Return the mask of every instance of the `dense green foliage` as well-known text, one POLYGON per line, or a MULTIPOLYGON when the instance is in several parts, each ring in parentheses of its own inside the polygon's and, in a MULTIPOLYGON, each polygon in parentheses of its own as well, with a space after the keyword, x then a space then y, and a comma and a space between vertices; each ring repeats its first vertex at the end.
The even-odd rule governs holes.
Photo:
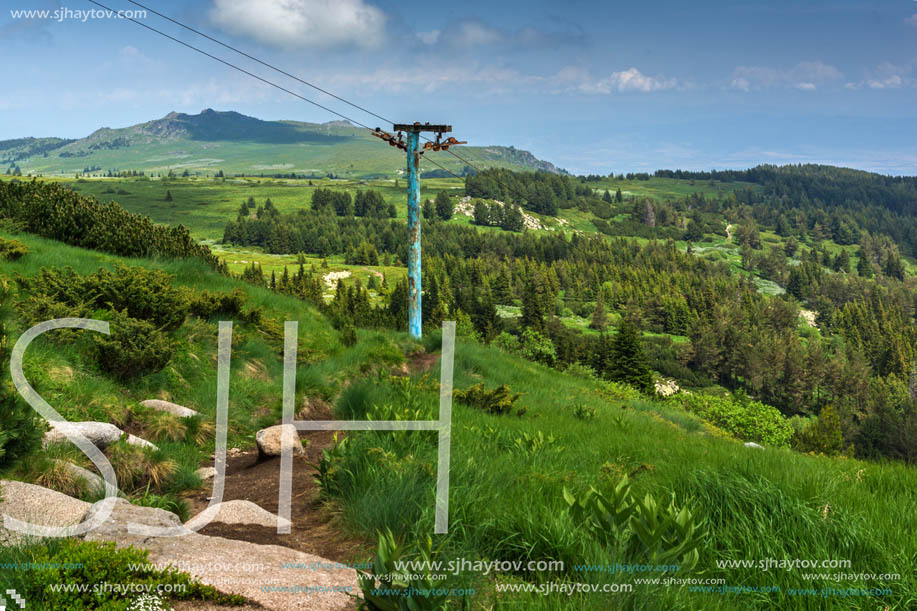
MULTIPOLYGON (((36 413, 21 397, 15 389, 9 376, 9 368, 5 366, 0 374, 0 467, 6 467, 22 457, 29 455, 39 447, 43 431, 36 413)), ((6 362, 10 355, 10 349, 5 325, 0 321, 0 360, 6 362)), ((6 307, 9 295, 9 282, 3 278, 0 282, 0 304, 6 307)))
MULTIPOLYGON (((763 276, 788 284, 786 296, 766 296, 749 278, 721 262, 702 259, 678 248, 673 241, 638 244, 631 240, 560 234, 480 232, 469 226, 424 222, 423 324, 436 329, 446 317, 469 318, 478 337, 489 342, 506 329, 519 339, 507 346, 536 361, 563 368, 575 363, 588 366, 601 375, 652 392, 651 369, 689 385, 721 384, 730 389, 740 388, 786 415, 816 415, 830 402, 839 412, 846 442, 862 455, 910 456, 896 431, 913 427, 915 404, 899 381, 906 380, 917 354, 917 332, 911 321, 913 280, 886 273, 899 255, 893 243, 872 239, 861 247, 878 253, 875 273, 871 279, 826 268, 826 249, 797 247, 802 263, 792 267, 782 250, 759 256, 761 246, 752 220, 736 226, 734 240, 743 242, 745 265, 760 268, 763 276), (638 330, 689 338, 688 346, 663 338, 633 342, 634 332, 628 329, 629 349, 621 350, 610 338, 588 334, 560 322, 560 317, 593 316, 598 300, 614 312, 624 313, 638 330), (800 304, 817 310, 822 333, 799 334, 800 304), (496 306, 519 304, 520 318, 499 317, 496 306)), ((226 241, 247 245, 263 245, 273 252, 347 253, 347 262, 369 264, 389 258, 405 261, 408 240, 405 224, 377 219, 345 217, 302 211, 269 219, 232 221, 227 227, 226 241)), ((330 303, 324 301, 318 275, 302 270, 276 282, 281 291, 305 297, 336 318, 360 325, 405 327, 406 284, 388 287, 384 305, 374 306, 366 288, 358 283, 339 289, 330 303)), ((656 227, 678 215, 661 207, 651 213, 656 227)), ((246 278, 266 283, 258 269, 246 278)), ((695 207, 708 200, 696 196, 695 207)))
POLYGON ((219 263, 207 247, 197 244, 186 228, 156 225, 147 217, 127 212, 114 202, 102 203, 64 188, 55 183, 34 180, 27 182, 0 181, 0 215, 21 224, 28 232, 78 246, 125 256, 198 257, 215 266, 219 263))
MULTIPOLYGON (((260 321, 260 312, 244 308, 245 298, 241 292, 223 293, 192 293, 174 288, 172 276, 160 270, 120 265, 113 272, 102 268, 90 275, 78 275, 72 268, 56 269, 43 268, 33 277, 16 276, 18 284, 27 294, 16 304, 23 321, 30 326, 55 318, 76 317, 104 320, 110 322, 110 334, 91 334, 88 348, 102 369, 120 380, 161 371, 172 357, 175 346, 171 334, 184 324, 189 312, 206 319, 220 313, 251 322, 260 321)), ((74 338, 74 332, 64 331, 55 336, 64 340, 74 338)))
POLYGON ((476 174, 465 176, 465 194, 473 198, 485 198, 499 200, 508 203, 514 203, 534 212, 551 216, 557 215, 559 209, 573 207, 578 199, 593 196, 592 189, 578 186, 570 176, 544 172, 516 172, 499 169, 489 169, 476 174))
POLYGON ((492 414, 503 414, 512 413, 516 401, 521 397, 520 393, 512 394, 508 386, 504 384, 492 390, 485 389, 483 383, 472 386, 467 389, 454 391, 454 398, 459 401, 492 414))
POLYGON ((12 239, 0 238, 0 258, 13 261, 18 259, 27 254, 28 250, 24 244, 18 240, 12 239))
POLYGON ((84 542, 74 539, 50 539, 30 545, 0 548, 0 562, 40 567, 29 570, 4 569, 0 574, 0 583, 7 589, 14 589, 25 599, 29 608, 68 611, 79 611, 95 609, 107 611, 127 611, 145 588, 161 586, 171 592, 164 596, 178 600, 207 600, 226 605, 238 605, 244 602, 243 597, 220 594, 211 586, 205 585, 174 569, 157 570, 148 565, 147 552, 132 547, 116 549, 115 543, 84 542), (85 584, 89 586, 85 592, 57 591, 50 587, 57 584, 85 584), (134 588, 128 593, 125 588, 134 588))
POLYGON ((741 439, 781 447, 787 447, 793 434, 792 427, 779 411, 772 407, 750 399, 741 393, 732 397, 719 397, 695 393, 688 394, 680 393, 670 400, 688 411, 697 415, 721 429, 733 434, 741 439))
POLYGON ((694 570, 697 566, 707 534, 701 526, 703 521, 687 506, 677 507, 674 497, 660 503, 654 496, 648 494, 641 498, 633 496, 628 476, 623 476, 606 495, 592 487, 577 497, 565 487, 563 493, 572 518, 585 527, 595 539, 605 546, 615 548, 617 552, 633 562, 658 566, 678 566, 677 571, 684 574, 694 570))

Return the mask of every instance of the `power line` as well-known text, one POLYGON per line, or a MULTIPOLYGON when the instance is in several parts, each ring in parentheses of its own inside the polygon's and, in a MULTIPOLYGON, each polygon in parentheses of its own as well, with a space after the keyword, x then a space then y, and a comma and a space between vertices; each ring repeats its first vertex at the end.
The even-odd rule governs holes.
POLYGON ((258 63, 296 81, 306 85, 316 90, 377 118, 387 123, 394 123, 394 122, 366 108, 349 101, 322 88, 316 85, 279 68, 217 39, 146 6, 134 0, 128 0, 128 2, 144 9, 172 23, 192 32, 258 63))
MULTIPOLYGON (((170 22, 222 46, 294 80, 353 107, 385 122, 395 124, 391 120, 303 79, 189 26, 134 0, 127 1, 170 22)), ((276 88, 358 126, 373 131, 369 126, 253 73, 164 32, 128 16, 122 16, 130 21, 164 37, 262 82, 276 88)), ((451 149, 443 150, 480 174, 483 170, 451 149)), ((461 180, 462 176, 458 175, 434 160, 428 157, 427 160, 453 177, 461 180)), ((95 0, 88 1, 112 13, 113 9, 95 0)), ((495 176, 494 180, 509 192, 509 187, 495 176)), ((432 142, 430 138, 420 135, 425 141, 432 142)))
MULTIPOLYGON (((282 86, 272 82, 242 68, 183 41, 130 17, 124 16, 123 18, 130 20, 134 23, 210 58, 260 81, 283 91, 315 106, 364 128, 371 129, 366 125, 318 103, 282 86)), ((111 12, 115 12, 114 10, 94 0, 87 0, 91 3, 111 12)))
MULTIPOLYGON (((300 83, 308 86, 320 92, 381 120, 386 123, 395 124, 392 120, 362 106, 348 100, 278 67, 196 29, 151 8, 135 0, 127 0, 127 1, 164 19, 176 25, 243 56, 300 83)), ((473 164, 453 151, 445 150, 450 154, 477 171, 482 171, 473 164)), ((431 138, 421 135, 422 139, 432 142, 431 138)), ((439 164, 433 163, 443 169, 439 164)), ((461 178, 454 174, 455 178, 461 178)))
MULTIPOLYGON (((358 126, 372 131, 372 128, 365 124, 310 99, 280 85, 266 79, 219 57, 211 54, 203 50, 153 27, 127 16, 122 17, 168 39, 218 62, 280 90, 354 124, 358 126)), ((462 178, 433 160, 428 160, 454 177, 460 179, 462 178)), ((89 0, 87 1, 98 6, 110 12, 115 12, 113 9, 95 0, 89 0)), ((325 91, 299 79, 295 79, 314 87, 321 91, 325 91)), ((256 61, 270 67, 269 64, 255 60, 256 61)), ((329 94, 338 99, 342 99, 337 96, 329 94)), ((160 13, 150 10, 158 15, 160 13)), ((274 68, 282 73, 284 71, 274 68)), ((165 17, 171 21, 178 23, 173 20, 165 17)), ((361 108, 352 104, 355 108, 361 108)), ((378 116, 373 113, 369 112, 374 116, 378 116)), ((194 31, 191 27, 187 29, 194 31)), ((231 49, 228 45, 223 45, 231 49)), ((241 54, 251 57, 243 53, 241 54)))

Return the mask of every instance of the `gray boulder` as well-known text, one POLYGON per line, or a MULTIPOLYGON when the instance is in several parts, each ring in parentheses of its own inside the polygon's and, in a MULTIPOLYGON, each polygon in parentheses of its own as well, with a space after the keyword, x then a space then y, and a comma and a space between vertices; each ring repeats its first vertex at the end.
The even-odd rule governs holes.
MULTIPOLYGON (((0 516, 5 515, 26 522, 42 526, 59 527, 66 527, 78 525, 91 505, 83 501, 44 487, 17 481, 0 480, 0 516)), ((6 530, 0 520, 0 545, 26 541, 29 537, 18 532, 6 530)))
MULTIPOLYGON (((83 539, 90 541, 116 541, 119 547, 130 545, 141 545, 147 541, 157 539, 146 535, 133 534, 128 532, 128 524, 132 523, 163 528, 168 528, 181 526, 181 521, 177 515, 162 509, 135 505, 122 498, 118 498, 108 519, 95 529, 82 535, 83 539)), ((104 501, 100 501, 91 505, 84 513, 83 520, 89 520, 99 511, 104 501)))
MULTIPOLYGON (((87 422, 74 422, 69 424, 88 438, 90 442, 98 448, 103 449, 119 440, 124 432, 116 426, 110 423, 86 421, 87 422)), ((69 441, 61 430, 64 425, 53 422, 50 422, 52 429, 44 434, 42 447, 46 447, 51 444, 69 441)))
MULTIPOLYGON (((333 611, 354 609, 354 600, 342 591, 331 591, 331 587, 349 588, 354 595, 360 592, 355 570, 334 566, 332 561, 277 545, 264 545, 194 533, 170 537, 151 537, 143 535, 132 535, 127 532, 127 523, 131 521, 151 526, 170 527, 180 524, 178 516, 164 510, 135 506, 119 498, 109 519, 102 526, 82 536, 87 540, 114 541, 118 547, 133 546, 148 550, 150 564, 171 565, 224 593, 240 595, 259 604, 264 608, 279 611, 333 611), (325 587, 328 591, 310 596, 290 596, 288 592, 264 591, 261 586, 281 574, 285 585, 305 587, 325 587), (296 563, 300 566, 328 567, 304 571, 281 570, 282 563, 296 563)), ((87 513, 87 517, 97 510, 97 503, 87 513)))
POLYGON ((745 442, 744 445, 746 447, 759 449, 763 450, 766 449, 762 446, 756 443, 752 442, 745 442))
POLYGON ((166 412, 182 418, 194 417, 199 414, 195 410, 173 403, 167 401, 156 399, 142 401, 140 404, 145 407, 160 411, 166 412))
POLYGON ((159 449, 156 445, 148 441, 136 436, 132 434, 129 434, 127 440, 126 440, 129 445, 133 445, 148 448, 154 451, 159 449))
MULTIPOLYGON (((276 530, 280 517, 267 511, 251 501, 243 500, 231 500, 220 503, 216 514, 211 521, 229 524, 255 525, 269 527, 276 530)), ((185 523, 187 527, 194 528, 203 518, 204 511, 185 523)))
POLYGON ((279 456, 284 448, 282 444, 283 431, 285 429, 289 431, 287 444, 292 450, 293 456, 302 456, 304 452, 298 433, 294 425, 289 424, 287 425, 277 425, 260 430, 256 435, 256 442, 260 456, 279 456))

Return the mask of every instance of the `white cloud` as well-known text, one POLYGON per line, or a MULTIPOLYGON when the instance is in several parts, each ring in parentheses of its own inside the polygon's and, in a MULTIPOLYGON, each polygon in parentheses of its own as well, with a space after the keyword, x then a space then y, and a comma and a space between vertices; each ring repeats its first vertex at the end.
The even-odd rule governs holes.
POLYGON ((408 69, 399 68, 393 69, 385 68, 370 72, 335 73, 326 79, 333 87, 365 92, 382 91, 393 93, 412 91, 429 93, 443 89, 455 90, 461 87, 469 88, 468 93, 476 95, 489 95, 517 91, 518 87, 534 84, 542 81, 543 77, 527 75, 511 69, 473 65, 466 66, 462 65, 444 66, 440 65, 432 69, 428 66, 418 66, 408 69))
POLYGON ((845 86, 851 89, 860 89, 864 88, 875 89, 897 89, 910 86, 914 83, 911 74, 917 61, 904 65, 898 65, 887 62, 882 63, 873 70, 867 71, 867 75, 865 79, 860 81, 847 83, 845 86))
POLYGON ((568 67, 561 70, 554 78, 559 81, 568 83, 567 91, 573 90, 589 94, 608 94, 622 92, 636 92, 647 93, 676 87, 678 83, 676 79, 650 76, 644 74, 634 67, 625 70, 613 72, 607 77, 597 79, 593 77, 585 70, 573 67, 568 67))
POLYGON ((746 92, 761 89, 786 87, 804 90, 815 90, 818 86, 830 83, 843 78, 843 74, 836 67, 817 61, 809 61, 800 63, 790 69, 783 69, 759 66, 736 66, 729 84, 734 88, 746 92))
POLYGON ((905 19, 905 23, 912 26, 917 27, 917 14, 914 14, 909 17, 905 19))
POLYGON ((380 46, 385 38, 386 15, 378 8, 361 0, 260 0, 256 2, 240 2, 236 0, 214 0, 209 16, 213 23, 231 33, 250 37, 263 43, 285 48, 357 46, 372 48, 380 46))
POLYGON ((904 85, 904 80, 901 75, 894 74, 880 80, 870 79, 866 81, 867 86, 872 89, 878 89, 899 88, 904 85))
POLYGON ((507 38, 505 33, 482 22, 475 20, 466 20, 444 29, 437 38, 450 46, 460 48, 473 48, 501 43, 507 38))
POLYGON ((417 36, 424 44, 431 45, 435 44, 439 41, 442 31, 437 29, 435 29, 428 32, 418 32, 417 36))
POLYGON ((450 22, 444 27, 426 32, 417 32, 416 35, 424 44, 433 45, 441 44, 451 48, 468 49, 497 45, 526 48, 553 48, 565 45, 583 46, 588 43, 586 35, 574 26, 553 30, 544 30, 527 25, 515 30, 498 28, 478 19, 466 19, 466 20, 450 22))

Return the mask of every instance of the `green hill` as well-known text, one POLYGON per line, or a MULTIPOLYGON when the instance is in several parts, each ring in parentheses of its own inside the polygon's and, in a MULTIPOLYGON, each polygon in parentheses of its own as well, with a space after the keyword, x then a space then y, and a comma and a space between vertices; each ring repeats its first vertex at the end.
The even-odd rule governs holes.
MULTIPOLYGON (((913 603, 917 474, 906 466, 800 454, 784 448, 750 449, 673 404, 648 400, 622 386, 560 372, 465 338, 458 338, 455 361, 455 388, 508 386, 524 393, 512 411, 491 410, 468 395, 453 406, 450 536, 435 538, 439 560, 561 561, 564 568, 547 571, 460 572, 446 580, 447 587, 473 588, 472 607, 500 604, 545 609, 780 609, 848 608, 876 604, 905 610, 913 603), (567 510, 564 488, 579 498, 590 485, 607 494, 626 475, 632 483, 632 499, 651 495, 663 510, 670 501, 689 509, 702 532, 695 569, 677 555, 670 559, 681 571, 626 573, 607 567, 657 562, 678 538, 656 548, 635 538, 626 545, 602 542, 588 517, 567 510), (804 578, 804 569, 727 568, 725 561, 792 561, 851 561, 843 568, 811 572, 887 575, 883 577, 804 578), (567 595, 497 590, 555 583, 590 584, 607 591, 567 595), (714 586, 639 584, 637 578, 677 578, 714 586), (829 588, 847 592, 844 596, 827 594, 829 588), (859 594, 876 587, 884 593, 859 594)), ((161 447, 157 453, 117 446, 110 452, 131 501, 179 511, 182 495, 203 485, 193 472, 212 451, 213 436, 206 433, 214 418, 216 320, 235 319, 232 369, 230 445, 250 450, 255 430, 280 418, 282 320, 300 320, 300 365, 297 377, 297 406, 309 397, 334 405, 335 418, 403 418, 436 417, 438 364, 426 375, 411 364, 409 377, 390 377, 422 354, 439 350, 436 333, 420 344, 397 332, 359 330, 357 344, 345 348, 330 323, 304 302, 219 275, 197 260, 124 259, 4 229, 3 238, 20 240, 29 251, 18 260, 0 262, 0 274, 35 279, 43 268, 73 267, 80 277, 126 265, 170 274, 169 286, 188 293, 242 291, 246 308, 261 308, 261 318, 225 313, 189 315, 172 333, 176 351, 162 371, 145 374, 124 383, 104 372, 78 339, 40 337, 26 355, 26 373, 39 393, 71 419, 106 419, 145 436, 161 447), (139 408, 138 401, 156 395, 199 409, 203 417, 184 428, 139 408)), ((329 449, 319 472, 325 506, 340 512, 344 525, 370 544, 380 529, 390 529, 403 543, 415 542, 433 531, 436 441, 427 433, 356 432, 329 449)), ((10 457, 3 475, 68 488, 46 456, 35 454, 10 457)), ((27 324, 19 313, 41 284, 27 284, 9 295, 5 316, 11 344, 27 324)), ((16 587, 30 587, 20 572, 6 571, 0 577, 16 579, 16 587)))
MULTIPOLYGON (((354 126, 344 120, 319 124, 290 121, 265 121, 230 111, 222 112, 207 109, 196 115, 172 112, 160 119, 124 128, 101 128, 83 139, 69 140, 48 138, 0 141, 0 164, 19 167, 24 174, 32 173, 72 175, 87 170, 91 173, 105 174, 109 171, 143 171, 147 173, 189 172, 211 175, 221 170, 227 174, 263 175, 286 174, 356 177, 375 175, 395 177, 404 169, 404 154, 371 135, 370 130, 354 126)), ((477 166, 557 171, 552 164, 536 159, 531 153, 504 146, 474 147, 461 147, 461 156, 477 166)), ((435 162, 460 175, 466 164, 447 153, 428 153, 435 162)), ((429 162, 427 170, 439 169, 429 162)))

